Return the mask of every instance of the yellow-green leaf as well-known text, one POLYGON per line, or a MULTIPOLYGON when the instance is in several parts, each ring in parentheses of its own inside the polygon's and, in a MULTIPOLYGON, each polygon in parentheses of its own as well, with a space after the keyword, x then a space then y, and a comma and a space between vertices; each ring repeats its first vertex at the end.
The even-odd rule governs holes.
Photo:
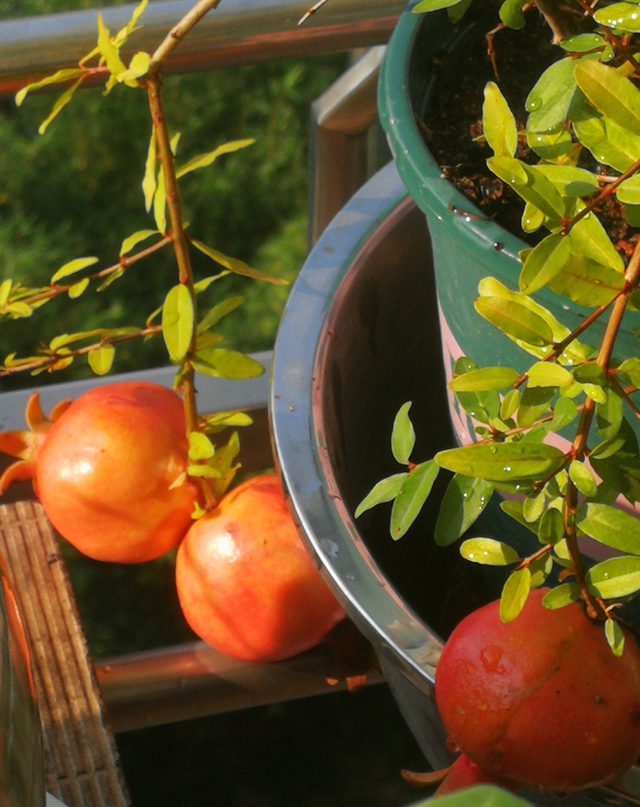
POLYGON ((84 278, 70 287, 68 290, 68 296, 72 299, 79 297, 86 289, 89 284, 89 278, 84 278))
POLYGON ((136 232, 123 240, 119 253, 121 255, 125 255, 129 252, 139 243, 153 235, 158 234, 158 230, 145 229, 136 232))
POLYGON ((238 379, 259 376, 264 372, 264 368, 260 363, 248 356, 236 351, 219 348, 206 348, 198 349, 192 361, 192 365, 197 371, 209 376, 238 379))
POLYGON ((475 369, 454 378, 448 384, 450 390, 455 392, 499 390, 511 387, 518 381, 520 374, 514 369, 500 366, 475 369))
POLYGON ((66 263, 55 272, 50 281, 53 286, 59 280, 94 264, 98 261, 98 257, 87 257, 85 258, 79 258, 66 263))
POLYGON ((378 504, 392 501, 399 493, 405 480, 408 476, 408 472, 396 474, 381 480, 376 484, 360 503, 354 512, 355 518, 359 518, 360 515, 378 504))
POLYGON ((544 596, 542 600, 543 606, 550 610, 554 610, 563 607, 579 600, 581 595, 580 586, 575 582, 571 581, 562 584, 551 589, 544 596))
POLYGON ((548 362, 536 362, 528 369, 528 387, 559 387, 566 386, 573 383, 573 377, 570 372, 556 363, 548 362))
POLYGON ((106 66, 110 73, 115 76, 126 71, 126 68, 120 57, 118 48, 112 41, 110 37, 109 32, 105 25, 101 14, 97 13, 98 29, 98 48, 101 55, 104 59, 106 66))
POLYGON ((486 84, 484 91, 484 101, 482 115, 483 131, 489 145, 493 150, 496 156, 514 156, 517 145, 517 129, 515 119, 506 100, 495 82, 491 81, 486 84))
POLYGON ((613 268, 581 255, 571 255, 567 262, 556 275, 549 279, 548 284, 549 288, 581 305, 592 307, 608 304, 623 288, 625 283, 624 276, 613 268))
POLYGON ((523 568, 512 573, 508 578, 503 588, 500 600, 499 611, 499 615, 502 622, 507 623, 512 621, 518 616, 525 604, 531 587, 531 571, 527 568, 523 568))
POLYGON ((618 557, 614 557, 597 564, 587 571, 585 579, 590 591, 605 599, 614 599, 623 598, 640 590, 640 557, 636 556, 623 555, 618 557))
POLYGON ((618 622, 611 618, 607 618, 604 627, 605 636, 610 647, 615 656, 619 657, 623 654, 625 642, 625 638, 624 633, 618 622))
POLYGON ((204 428, 207 433, 217 433, 230 426, 248 426, 253 423, 253 419, 245 412, 234 410, 228 410, 209 414, 204 416, 204 428))
POLYGON ((236 274, 247 276, 255 279, 267 281, 276 284, 287 285, 288 281, 280 278, 276 278, 258 270, 251 268, 244 261, 227 256, 220 252, 192 238, 191 243, 195 247, 213 260, 226 268, 236 274))
POLYGON ((121 47, 128 37, 131 32, 135 29, 136 23, 146 8, 148 0, 142 0, 135 8, 132 14, 132 16, 127 25, 120 29, 114 38, 114 43, 116 47, 121 47))
POLYGON ((519 280, 520 292, 527 294, 531 294, 544 286, 561 271, 569 259, 571 251, 571 241, 569 237, 558 234, 553 234, 546 237, 531 250, 523 264, 519 280))
POLYGON ((518 554, 515 549, 503 542, 488 538, 472 538, 464 541, 460 548, 460 552, 463 557, 473 562, 485 565, 502 566, 517 562, 519 558, 518 554))
POLYGON ((188 435, 188 440, 189 444, 188 455, 189 459, 193 461, 208 459, 215 455, 215 449, 212 443, 206 435, 195 430, 188 435))
POLYGON ((396 541, 405 534, 418 515, 430 493, 434 482, 439 472, 439 468, 434 461, 430 460, 415 467, 406 477, 399 492, 396 497, 392 509, 390 524, 390 535, 396 541))
POLYGON ((414 428, 409 416, 409 412, 412 402, 407 402, 400 407, 395 417, 392 430, 391 443, 392 453, 395 459, 399 464, 406 465, 409 461, 410 456, 415 444, 416 437, 414 428))
POLYGON ((209 465, 199 464, 189 465, 187 471, 189 475, 194 477, 219 478, 222 476, 221 471, 209 465))
POLYGON ((110 370, 113 363, 115 352, 115 347, 111 344, 105 343, 95 350, 90 351, 87 355, 89 364, 94 372, 98 375, 106 375, 110 370))
POLYGON ((576 522, 581 531, 598 542, 626 553, 640 555, 640 521, 635 517, 621 509, 598 503, 589 503, 580 507, 577 517, 576 522))
POLYGON ((475 300, 474 304, 478 313, 512 338, 536 346, 550 345, 553 341, 553 334, 548 324, 539 316, 519 303, 498 297, 481 296, 475 300))
POLYGON ((517 443, 476 443, 468 446, 440 451, 434 458, 438 465, 456 473, 471 477, 476 477, 495 482, 509 481, 515 479, 531 479, 542 478, 559 469, 564 461, 564 454, 559 448, 546 444, 521 442, 517 443))
POLYGON ((638 13, 638 4, 633 2, 616 2, 598 9, 594 14, 594 18, 600 25, 621 30, 627 32, 635 32, 640 31, 640 16, 638 13))
POLYGON ((53 74, 35 82, 29 84, 20 90, 16 95, 15 99, 17 106, 21 105, 29 91, 54 83, 61 83, 73 79, 85 76, 87 71, 80 68, 68 68, 60 70, 53 74))
POLYGON ((172 362, 180 363, 188 352, 193 334, 194 324, 194 308, 189 290, 185 284, 178 284, 171 289, 165 299, 162 314, 162 322, 163 336, 172 362))
POLYGON ((155 128, 153 126, 149 143, 145 165, 145 171, 142 186, 145 202, 145 208, 148 213, 150 211, 157 185, 156 176, 156 135, 155 128))
POLYGON ((240 296, 233 296, 213 306, 201 321, 198 326, 197 330, 199 334, 204 332, 222 319, 226 315, 243 303, 244 299, 240 296))
POLYGON ((148 53, 141 51, 133 56, 130 62, 129 68, 123 72, 117 75, 118 81, 133 87, 138 86, 138 79, 143 76, 148 72, 151 57, 148 53))
POLYGON ((447 546, 456 541, 476 520, 487 506, 493 491, 493 486, 482 479, 467 477, 456 473, 449 483, 442 500, 434 533, 434 539, 439 546, 447 546))
POLYGON ((45 132, 48 126, 51 122, 66 105, 68 104, 76 90, 80 85, 83 79, 84 78, 80 78, 71 86, 62 93, 55 102, 49 115, 41 124, 38 130, 41 135, 45 132))
POLYGON ((597 491, 597 484, 593 476, 587 467, 581 462, 577 460, 573 460, 569 466, 569 476, 580 493, 588 497, 592 497, 596 495, 597 491))
POLYGON ((640 134, 640 91, 635 86, 630 79, 618 73, 615 69, 603 64, 599 61, 585 60, 575 66, 574 73, 578 85, 590 101, 599 111, 619 125, 630 130, 636 134, 640 134))
POLYGON ((255 138, 250 138, 230 142, 222 145, 212 151, 193 158, 180 168, 176 170, 176 177, 179 178, 190 172, 210 165, 215 161, 217 157, 223 154, 234 152, 255 142, 255 138))
POLYGON ((157 184, 153 199, 153 209, 156 225, 160 233, 164 235, 167 229, 166 220, 166 190, 164 178, 164 172, 161 166, 158 172, 157 184))

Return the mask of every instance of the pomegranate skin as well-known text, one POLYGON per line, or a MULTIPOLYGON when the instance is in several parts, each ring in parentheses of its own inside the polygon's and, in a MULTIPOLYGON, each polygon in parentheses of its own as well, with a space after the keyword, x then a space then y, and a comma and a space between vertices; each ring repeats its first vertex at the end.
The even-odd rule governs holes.
POLYGON ((171 484, 186 471, 188 446, 182 400, 172 390, 153 383, 131 381, 96 387, 79 397, 46 432, 36 458, 35 489, 49 519, 60 534, 84 554, 99 560, 124 563, 142 562, 160 556, 176 545, 189 528, 194 503, 198 498, 198 490, 189 480, 171 490, 171 484))
POLYGON ((304 547, 286 505, 281 485, 275 473, 250 478, 223 497, 218 506, 193 524, 179 548, 176 560, 176 582, 179 601, 187 622, 202 639, 225 654, 249 661, 275 661, 293 656, 316 645, 344 616, 344 612, 323 580, 304 547))
POLYGON ((497 601, 473 612, 458 625, 447 642, 437 666, 435 692, 437 705, 449 736, 470 759, 485 770, 517 782, 559 793, 601 785, 627 770, 640 755, 640 652, 634 638, 627 633, 623 656, 614 656, 607 643, 601 625, 590 622, 577 602, 557 610, 548 610, 540 603, 547 589, 532 590, 522 612, 512 623, 501 623, 497 601))

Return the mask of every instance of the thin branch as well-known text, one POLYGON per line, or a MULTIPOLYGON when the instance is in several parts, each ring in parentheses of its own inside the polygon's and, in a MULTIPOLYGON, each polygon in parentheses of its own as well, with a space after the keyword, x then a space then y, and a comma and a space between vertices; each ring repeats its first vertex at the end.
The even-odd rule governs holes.
POLYGON ((152 55, 149 71, 152 74, 158 71, 171 52, 184 38, 189 31, 205 16, 208 11, 217 7, 221 0, 200 0, 196 4, 171 30, 164 40, 152 55))

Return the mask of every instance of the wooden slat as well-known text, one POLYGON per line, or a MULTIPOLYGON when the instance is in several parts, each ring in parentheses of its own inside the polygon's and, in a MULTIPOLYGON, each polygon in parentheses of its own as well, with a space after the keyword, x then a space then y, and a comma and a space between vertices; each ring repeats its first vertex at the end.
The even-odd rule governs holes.
POLYGON ((57 538, 39 503, 35 501, 20 501, 0 506, 0 552, 20 605, 32 654, 34 676, 43 726, 46 761, 46 789, 70 807, 125 807, 130 804, 119 765, 114 739, 107 720, 57 538))

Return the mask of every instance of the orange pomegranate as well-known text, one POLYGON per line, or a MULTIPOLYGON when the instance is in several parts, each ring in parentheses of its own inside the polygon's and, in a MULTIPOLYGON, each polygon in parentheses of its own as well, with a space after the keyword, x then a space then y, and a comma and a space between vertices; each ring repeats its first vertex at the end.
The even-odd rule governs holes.
POLYGON ((220 651, 241 659, 257 661, 274 661, 295 655, 317 644, 344 616, 344 612, 326 585, 302 544, 286 504, 281 485, 276 475, 272 473, 252 477, 223 497, 218 506, 193 524, 179 548, 176 563, 176 581, 179 600, 187 622, 202 639, 220 651))

